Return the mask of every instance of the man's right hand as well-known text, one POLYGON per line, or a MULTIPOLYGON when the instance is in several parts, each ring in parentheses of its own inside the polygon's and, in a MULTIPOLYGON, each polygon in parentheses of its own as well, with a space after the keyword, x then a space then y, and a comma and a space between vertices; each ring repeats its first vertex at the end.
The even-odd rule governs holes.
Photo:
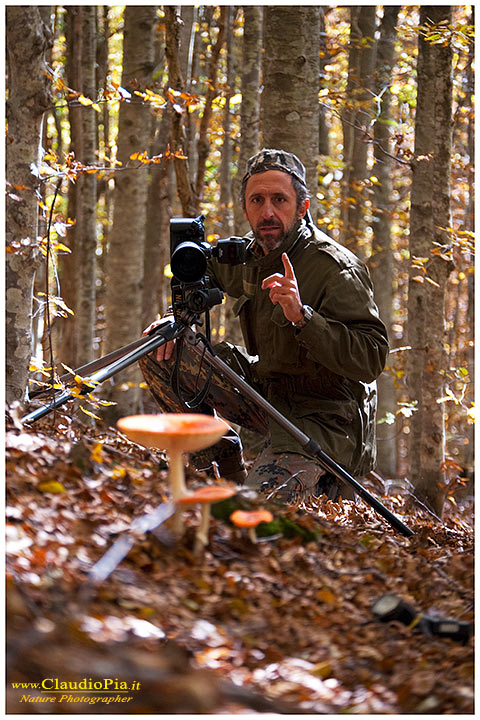
MULTIPOLYGON (((168 360, 172 357, 175 345, 175 340, 171 340, 157 348, 155 355, 155 361, 160 362, 168 360)), ((152 330, 162 324, 174 321, 174 315, 169 315, 154 321, 143 331, 142 336, 146 336, 151 333, 152 330)))

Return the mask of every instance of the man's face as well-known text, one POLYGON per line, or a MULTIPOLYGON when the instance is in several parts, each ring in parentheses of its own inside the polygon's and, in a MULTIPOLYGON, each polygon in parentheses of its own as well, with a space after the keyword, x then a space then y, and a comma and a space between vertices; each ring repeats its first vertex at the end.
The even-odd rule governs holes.
POLYGON ((277 170, 269 170, 265 172, 252 175, 248 180, 246 185, 244 214, 252 229, 258 242, 266 254, 280 245, 288 234, 298 219, 303 217, 309 205, 308 198, 297 211, 296 202, 296 195, 290 174, 277 170))

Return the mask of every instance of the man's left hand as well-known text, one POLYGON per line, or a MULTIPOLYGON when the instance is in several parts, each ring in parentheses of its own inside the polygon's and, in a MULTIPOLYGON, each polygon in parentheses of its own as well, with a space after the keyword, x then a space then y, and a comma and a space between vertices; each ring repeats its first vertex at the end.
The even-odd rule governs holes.
POLYGON ((261 286, 262 290, 269 289, 269 295, 270 299, 273 304, 280 304, 286 319, 291 322, 295 323, 300 321, 303 316, 302 309, 302 302, 300 296, 298 285, 293 268, 286 253, 282 253, 282 257, 285 273, 284 277, 280 273, 276 273, 264 279, 261 286))

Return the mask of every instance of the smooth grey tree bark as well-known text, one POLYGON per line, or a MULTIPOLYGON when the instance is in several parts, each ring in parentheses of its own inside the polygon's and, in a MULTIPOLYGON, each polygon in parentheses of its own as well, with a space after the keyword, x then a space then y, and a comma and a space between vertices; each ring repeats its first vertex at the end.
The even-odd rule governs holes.
POLYGON ((260 88, 262 47, 263 7, 249 5, 243 7, 244 17, 244 30, 242 54, 241 90, 242 98, 240 124, 240 150, 238 159, 237 172, 233 180, 233 197, 235 233, 240 236, 249 231, 250 227, 244 216, 239 200, 240 196, 241 182, 248 159, 259 150, 260 114, 260 88))
MULTIPOLYGON (((175 6, 165 6, 165 32, 166 44, 165 51, 168 69, 168 83, 170 88, 179 91, 184 91, 184 80, 181 67, 180 42, 181 30, 181 19, 175 6)), ((174 162, 177 190, 183 213, 185 217, 192 217, 198 214, 198 200, 190 176, 188 158, 186 160, 175 157, 174 162)), ((170 137, 171 148, 174 153, 181 150, 185 151, 187 140, 184 124, 183 113, 172 110, 172 119, 170 137)), ((192 152, 191 143, 188 151, 192 152)))
POLYGON ((51 33, 43 21, 38 6, 19 6, 6 7, 6 47, 8 82, 6 157, 7 200, 6 205, 6 396, 7 403, 25 401, 32 346, 32 308, 34 277, 41 258, 38 241, 38 207, 36 193, 38 186, 38 177, 35 171, 41 154, 40 143, 43 117, 51 102, 48 90, 45 59, 52 40, 51 33))
MULTIPOLYGON (((391 243, 391 213, 393 209, 392 190, 393 161, 389 154, 392 150, 391 135, 391 96, 390 89, 391 75, 395 60, 395 51, 396 23, 401 6, 385 6, 377 46, 375 81, 375 96, 381 98, 375 115, 374 134, 374 163, 373 173, 379 182, 374 185, 373 205, 374 211, 372 254, 368 263, 375 291, 375 296, 380 315, 387 328, 390 343, 393 343, 393 295, 394 267, 391 243)), ((380 473, 388 477, 396 477, 396 429, 390 424, 382 423, 377 426, 377 466, 380 473)), ((388 413, 394 414, 396 409, 396 400, 393 374, 389 368, 393 360, 387 361, 387 368, 378 379, 378 419, 384 419, 388 413)))
POLYGON ((264 13, 264 68, 262 102, 263 124, 263 145, 268 148, 279 148, 296 154, 306 167, 307 184, 311 194, 311 212, 315 221, 317 210, 316 196, 318 185, 319 136, 319 105, 318 100, 319 82, 320 24, 320 6, 266 6, 264 13))
POLYGON ((367 198, 365 194, 365 180, 367 176, 367 155, 368 145, 365 139, 365 133, 369 128, 371 121, 372 96, 370 92, 374 65, 375 48, 376 6, 351 6, 350 11, 351 21, 348 76, 345 105, 342 116, 344 143, 344 169, 342 183, 342 221, 341 242, 363 259, 369 255, 364 232, 365 202, 367 198))
POLYGON ((224 94, 225 102, 223 120, 223 141, 220 165, 220 220, 218 230, 222 237, 227 237, 233 234, 232 185, 231 180, 232 152, 232 143, 231 132, 232 128, 231 107, 230 101, 235 91, 234 84, 235 84, 233 50, 233 26, 235 15, 234 8, 229 6, 226 10, 225 18, 226 54, 226 86, 224 94))
MULTIPOLYGON (((75 367, 85 364, 93 360, 93 346, 96 310, 96 246, 97 242, 96 203, 97 195, 96 190, 97 178, 95 173, 85 173, 78 177, 76 183, 77 203, 75 257, 75 302, 74 306, 75 318, 75 367)), ((91 100, 96 101, 96 6, 86 5, 77 7, 82 36, 81 73, 80 85, 75 89, 91 100)), ((94 165, 97 160, 97 112, 90 106, 84 106, 81 111, 81 155, 76 158, 85 165, 94 165)))
MULTIPOLYGON (((66 43, 65 66, 67 85, 73 90, 80 86, 81 78, 82 50, 82 26, 78 6, 67 6, 64 18, 66 43)), ((70 248, 70 253, 61 255, 59 259, 59 271, 62 297, 67 306, 74 311, 76 299, 75 295, 76 279, 76 241, 77 229, 76 224, 71 226, 65 239, 65 244, 70 248)), ((59 356, 66 365, 73 368, 77 365, 77 359, 75 341, 75 316, 68 316, 60 319, 60 333, 59 356)), ((79 160, 82 156, 82 105, 74 102, 72 98, 68 108, 69 131, 70 139, 68 152, 74 154, 79 160)), ((77 201, 78 195, 76 183, 68 183, 67 216, 71 218, 77 218, 77 201)))
MULTIPOLYGON (((446 33, 444 43, 432 43, 420 33, 418 43, 418 81, 410 220, 410 256, 412 261, 409 280, 408 317, 408 340, 411 347, 407 369, 407 378, 410 400, 417 403, 417 411, 413 414, 410 429, 409 466, 416 495, 437 514, 441 515, 446 493, 444 465, 445 455, 445 392, 448 358, 446 350, 445 301, 447 278, 453 267, 448 251, 449 240, 447 229, 450 225, 450 188, 452 121, 452 45, 446 33), (421 263, 424 273, 413 262, 415 258, 429 258, 421 263)), ((420 25, 425 28, 427 23, 431 23, 440 30, 451 22, 451 6, 421 6, 420 11, 420 25)))
MULTIPOLYGON (((121 86, 132 92, 131 102, 121 102, 119 114, 118 158, 124 168, 130 166, 127 170, 115 173, 115 182, 113 224, 107 258, 107 268, 108 272, 105 313, 106 321, 106 352, 111 351, 128 343, 140 336, 142 329, 142 290, 144 246, 147 212, 147 196, 148 174, 145 167, 135 168, 136 163, 130 160, 131 154, 148 150, 150 137, 151 110, 141 102, 136 100, 132 89, 143 89, 151 83, 154 57, 154 35, 156 20, 156 6, 126 5, 124 20, 123 67, 121 86)), ((132 367, 115 378, 115 385, 107 390, 107 397, 118 404, 107 413, 108 420, 139 411, 139 391, 140 373, 137 367, 132 367)))

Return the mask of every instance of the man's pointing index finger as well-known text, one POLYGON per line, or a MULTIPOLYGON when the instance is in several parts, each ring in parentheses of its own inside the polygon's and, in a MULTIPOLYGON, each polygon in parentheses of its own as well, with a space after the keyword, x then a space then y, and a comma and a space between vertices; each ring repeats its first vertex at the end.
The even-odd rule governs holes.
POLYGON ((285 277, 292 279, 296 278, 295 277, 294 271, 287 254, 283 252, 282 257, 282 259, 284 267, 285 273, 285 277))

